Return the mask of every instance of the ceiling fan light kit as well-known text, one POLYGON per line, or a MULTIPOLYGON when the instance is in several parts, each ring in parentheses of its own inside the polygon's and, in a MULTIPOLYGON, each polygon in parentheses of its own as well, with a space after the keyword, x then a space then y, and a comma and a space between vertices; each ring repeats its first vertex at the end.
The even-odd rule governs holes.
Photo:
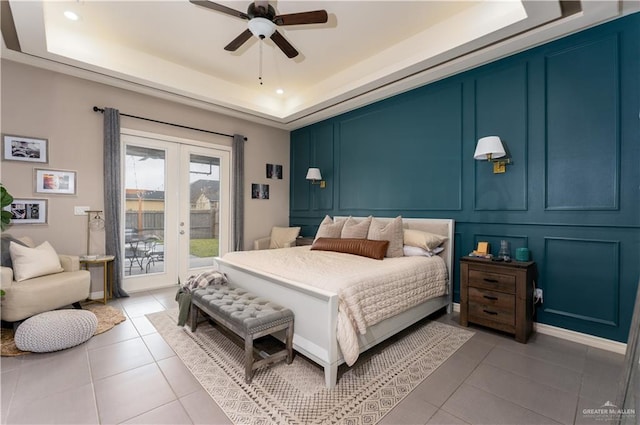
POLYGON ((226 46, 224 50, 235 51, 240 47, 254 35, 261 40, 269 37, 288 58, 295 58, 299 53, 284 37, 275 27, 278 26, 316 24, 326 23, 328 20, 328 13, 324 10, 320 10, 287 14, 281 15, 276 15, 275 9, 264 0, 257 0, 250 3, 247 9, 247 14, 220 4, 206 0, 188 0, 193 4, 207 8, 248 21, 248 29, 243 32, 239 35, 226 46))
POLYGON ((250 20, 248 24, 249 29, 253 35, 260 39, 271 38, 276 29, 276 25, 272 22, 265 18, 258 17, 250 20))

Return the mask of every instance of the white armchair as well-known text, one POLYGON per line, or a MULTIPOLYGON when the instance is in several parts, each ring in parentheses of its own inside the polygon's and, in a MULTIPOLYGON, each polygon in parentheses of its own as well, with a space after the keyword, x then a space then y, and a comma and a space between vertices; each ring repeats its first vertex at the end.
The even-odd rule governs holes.
POLYGON ((298 236, 300 231, 300 227, 273 227, 270 236, 257 239, 254 242, 254 250, 281 248, 287 248, 296 246, 296 239, 298 236))
MULTIPOLYGON (((6 292, 2 299, 1 320, 9 322, 16 322, 27 318, 39 313, 71 305, 88 299, 90 291, 90 272, 80 269, 79 257, 70 255, 58 255, 63 271, 30 278, 17 282, 13 268, 0 266, 0 287, 6 292)), ((29 239, 24 237, 21 241, 33 248, 33 242, 29 239)))

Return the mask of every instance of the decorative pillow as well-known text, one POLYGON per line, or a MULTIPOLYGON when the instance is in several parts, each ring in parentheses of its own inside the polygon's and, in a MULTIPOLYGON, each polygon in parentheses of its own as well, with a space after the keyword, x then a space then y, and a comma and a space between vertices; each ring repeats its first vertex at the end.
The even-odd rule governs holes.
POLYGON ((444 243, 448 238, 444 236, 439 235, 428 232, 412 229, 404 229, 404 244, 407 245, 422 248, 426 250, 432 250, 437 247, 444 243))
POLYGON ((10 243, 10 253, 13 265, 14 279, 18 282, 28 279, 40 276, 61 272, 63 271, 57 254, 53 247, 46 241, 34 248, 25 247, 13 242, 10 243))
POLYGON ((14 242, 18 244, 24 246, 28 246, 20 240, 15 238, 8 234, 2 234, 0 238, 1 240, 0 252, 1 258, 1 265, 5 267, 13 268, 12 263, 10 252, 10 242, 14 242))
POLYGON ((385 223, 375 218, 372 219, 367 238, 373 240, 385 240, 389 241, 389 246, 387 250, 386 256, 391 258, 396 257, 403 257, 403 236, 402 217, 398 216, 392 221, 385 224, 385 223))
POLYGON ((345 223, 345 220, 334 221, 331 217, 327 215, 321 223, 317 232, 314 241, 321 237, 330 238, 340 238, 341 236, 342 229, 345 223))
POLYGON ((352 254, 371 258, 379 260, 383 259, 387 250, 390 241, 382 240, 354 239, 328 238, 319 238, 311 245, 311 250, 316 250, 331 251, 352 254))
POLYGON ((358 221, 351 217, 347 218, 347 219, 344 223, 341 233, 341 238, 366 239, 368 234, 369 227, 372 220, 372 216, 370 216, 365 219, 358 221))
POLYGON ((273 227, 271 231, 270 240, 270 249, 287 247, 287 244, 295 241, 299 234, 301 227, 273 227))
POLYGON ((431 257, 438 254, 443 251, 444 251, 444 247, 437 247, 432 250, 426 250, 422 248, 408 245, 404 245, 403 250, 404 256, 422 256, 431 257))

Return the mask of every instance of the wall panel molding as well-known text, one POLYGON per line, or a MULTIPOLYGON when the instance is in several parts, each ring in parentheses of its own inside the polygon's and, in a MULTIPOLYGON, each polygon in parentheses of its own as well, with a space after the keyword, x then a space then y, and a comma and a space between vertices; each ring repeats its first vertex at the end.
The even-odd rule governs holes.
POLYGON ((545 210, 618 210, 620 194, 620 53, 620 36, 614 33, 545 55, 546 130, 545 153, 545 210))
POLYGON ((528 209, 527 195, 528 179, 528 85, 528 65, 526 61, 520 61, 504 66, 490 68, 490 72, 485 72, 474 79, 475 142, 482 137, 493 135, 500 137, 513 164, 507 165, 506 174, 493 174, 491 165, 481 161, 475 161, 474 168, 475 175, 474 184, 474 211, 524 211, 528 209))
POLYGON ((579 321, 585 321, 610 326, 617 326, 619 322, 620 276, 620 241, 555 237, 544 237, 544 255, 545 263, 542 283, 545 293, 543 311, 547 314, 559 315, 579 321))

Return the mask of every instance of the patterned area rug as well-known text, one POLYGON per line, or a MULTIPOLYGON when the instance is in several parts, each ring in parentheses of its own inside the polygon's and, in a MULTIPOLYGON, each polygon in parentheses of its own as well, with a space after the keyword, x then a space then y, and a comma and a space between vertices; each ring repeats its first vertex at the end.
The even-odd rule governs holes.
MULTIPOLYGON (((96 316, 98 320, 98 326, 94 335, 102 333, 112 328, 116 325, 126 320, 126 318, 121 310, 108 305, 96 304, 83 304, 81 308, 93 312, 96 316)), ((2 328, 0 334, 0 352, 1 356, 9 357, 30 354, 30 351, 22 351, 17 348, 14 341, 14 333, 13 329, 6 329, 2 328)))
POLYGON ((291 366, 281 362, 256 371, 252 383, 248 385, 244 383, 243 350, 208 322, 201 323, 194 334, 186 327, 177 327, 177 310, 155 313, 146 316, 234 424, 347 424, 351 425, 375 424, 471 337, 473 332, 437 322, 422 322, 362 355, 353 367, 339 369, 337 386, 330 390, 325 388, 323 369, 297 354, 291 366))

